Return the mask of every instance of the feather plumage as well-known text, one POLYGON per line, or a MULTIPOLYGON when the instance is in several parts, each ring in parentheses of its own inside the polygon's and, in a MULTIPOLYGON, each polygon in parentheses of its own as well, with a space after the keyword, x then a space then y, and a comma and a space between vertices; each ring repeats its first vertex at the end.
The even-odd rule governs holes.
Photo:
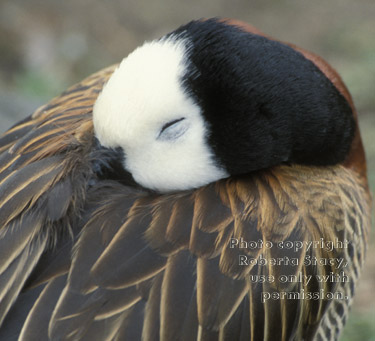
MULTIPOLYGON (((0 335, 11 335, 12 330, 22 330, 20 340, 91 340, 95 339, 120 340, 271 340, 310 339, 327 329, 334 310, 346 311, 348 304, 335 300, 261 300, 261 292, 280 294, 286 291, 299 293, 319 290, 343 292, 350 300, 353 294, 350 283, 323 283, 313 280, 308 283, 256 283, 249 280, 249 275, 326 275, 339 272, 332 266, 317 267, 303 264, 305 256, 324 258, 343 257, 351 269, 359 269, 362 263, 369 223, 369 197, 366 178, 359 169, 358 159, 331 167, 316 167, 285 165, 217 182, 195 190, 169 194, 157 194, 125 185, 116 179, 104 179, 100 172, 105 166, 106 151, 95 150, 91 114, 96 97, 113 71, 111 67, 92 76, 72 88, 5 133, 0 140, 0 222, 0 319, 20 316, 16 323, 4 323, 0 329, 0 335), (350 240, 349 249, 327 251, 318 248, 307 251, 305 246, 297 251, 278 248, 242 249, 229 246, 230 238, 242 238, 247 240, 277 243, 289 241, 350 240), (255 259, 293 257, 299 260, 299 266, 239 265, 240 254, 255 259), (21 307, 28 292, 32 293, 25 306, 26 314, 21 307)), ((353 283, 359 275, 354 270, 348 275, 353 283)), ((357 136, 356 149, 361 146, 357 136)))

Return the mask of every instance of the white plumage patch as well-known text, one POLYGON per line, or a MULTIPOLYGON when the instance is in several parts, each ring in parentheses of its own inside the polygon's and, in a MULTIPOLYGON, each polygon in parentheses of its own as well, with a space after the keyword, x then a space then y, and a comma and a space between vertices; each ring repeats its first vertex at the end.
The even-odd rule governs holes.
POLYGON ((212 151, 207 142, 208 128, 202 116, 200 107, 184 92, 180 79, 186 73, 186 53, 188 40, 167 39, 147 43, 137 49, 121 62, 120 66, 113 74, 95 103, 93 117, 95 133, 101 144, 107 147, 122 147, 125 154, 124 166, 142 186, 162 192, 195 188, 228 176, 227 172, 216 164, 212 151))

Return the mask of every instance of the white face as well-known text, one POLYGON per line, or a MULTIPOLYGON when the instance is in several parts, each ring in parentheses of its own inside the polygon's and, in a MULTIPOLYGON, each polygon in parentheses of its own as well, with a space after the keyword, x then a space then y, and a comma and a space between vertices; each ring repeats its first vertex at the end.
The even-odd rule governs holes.
POLYGON ((202 117, 200 107, 184 92, 179 79, 185 72, 186 65, 185 60, 186 42, 171 40, 150 42, 137 49, 123 60, 106 85, 94 105, 93 116, 95 135, 104 147, 122 147, 125 154, 124 166, 142 186, 162 192, 195 188, 228 176, 227 172, 216 164, 211 149, 206 142, 207 126, 202 117))

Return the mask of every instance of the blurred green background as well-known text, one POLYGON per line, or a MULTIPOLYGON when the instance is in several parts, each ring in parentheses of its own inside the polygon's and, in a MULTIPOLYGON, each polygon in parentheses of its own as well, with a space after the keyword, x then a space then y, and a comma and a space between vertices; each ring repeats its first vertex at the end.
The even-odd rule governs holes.
MULTIPOLYGON (((292 42, 322 56, 339 71, 352 94, 359 113, 361 129, 367 154, 369 175, 372 192, 375 186, 375 0, 317 0, 313 1, 303 0, 225 0, 210 1, 204 0, 177 1, 169 0, 109 0, 105 1, 95 0, 0 0, 0 132, 6 130, 9 126, 32 112, 40 105, 84 77, 102 68, 119 61, 144 41, 158 37, 193 19, 215 16, 237 18, 252 24, 264 32, 281 40, 292 42)), ((349 320, 342 336, 341 340, 375 340, 375 251, 374 234, 371 232, 371 241, 366 263, 349 320)))

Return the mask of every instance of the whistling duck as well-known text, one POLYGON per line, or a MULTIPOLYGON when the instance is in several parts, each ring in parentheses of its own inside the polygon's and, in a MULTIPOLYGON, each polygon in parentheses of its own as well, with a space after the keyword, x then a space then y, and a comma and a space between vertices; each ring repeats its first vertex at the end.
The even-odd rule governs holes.
POLYGON ((155 41, 145 43, 117 65, 98 72, 68 90, 7 131, 0 139, 0 340, 280 340, 336 340, 345 322, 364 257, 370 202, 364 154, 355 111, 350 95, 338 75, 324 60, 309 52, 266 36, 250 26, 237 21, 211 19, 193 21, 155 41))

